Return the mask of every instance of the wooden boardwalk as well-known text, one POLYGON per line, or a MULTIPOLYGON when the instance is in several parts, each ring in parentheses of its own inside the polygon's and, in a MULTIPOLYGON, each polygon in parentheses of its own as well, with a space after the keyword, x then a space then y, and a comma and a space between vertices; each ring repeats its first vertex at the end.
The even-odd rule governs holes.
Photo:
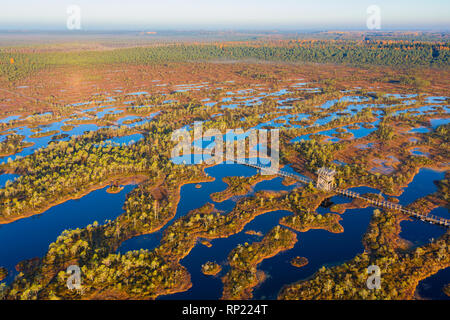
POLYGON ((412 210, 404 208, 402 205, 383 200, 373 199, 361 196, 359 193, 347 190, 335 188, 334 191, 345 196, 352 198, 360 199, 369 203, 375 206, 387 209, 395 210, 400 211, 408 215, 416 218, 433 224, 442 225, 450 228, 450 220, 433 215, 429 214, 422 214, 412 210))
MULTIPOLYGON (((396 210, 423 221, 438 225, 444 226, 448 228, 450 227, 450 220, 444 218, 429 214, 424 214, 408 209, 404 208, 402 205, 383 200, 373 199, 367 198, 369 197, 364 197, 360 194, 356 192, 337 188, 333 188, 333 191, 344 196, 365 201, 374 206, 387 209, 396 210)), ((236 160, 236 163, 244 165, 251 167, 256 168, 269 174, 277 175, 292 178, 296 180, 305 184, 316 182, 312 179, 295 174, 286 172, 281 170, 275 170, 268 167, 262 166, 257 164, 253 164, 246 161, 240 160, 236 160)))

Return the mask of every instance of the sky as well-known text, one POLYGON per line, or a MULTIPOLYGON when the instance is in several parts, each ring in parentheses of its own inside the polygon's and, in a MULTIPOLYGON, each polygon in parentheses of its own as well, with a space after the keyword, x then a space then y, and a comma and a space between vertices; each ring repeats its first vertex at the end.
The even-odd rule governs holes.
POLYGON ((450 30, 450 0, 296 0, 152 0, 2 0, 0 4, 0 30, 62 30, 67 29, 67 20, 72 19, 67 11, 68 6, 75 5, 80 8, 80 30, 156 30, 218 30, 222 29, 233 30, 325 30, 338 29, 345 30, 363 30, 368 28, 366 22, 369 16, 366 9, 373 4, 380 8, 380 30, 396 30, 400 29, 419 30, 450 30))

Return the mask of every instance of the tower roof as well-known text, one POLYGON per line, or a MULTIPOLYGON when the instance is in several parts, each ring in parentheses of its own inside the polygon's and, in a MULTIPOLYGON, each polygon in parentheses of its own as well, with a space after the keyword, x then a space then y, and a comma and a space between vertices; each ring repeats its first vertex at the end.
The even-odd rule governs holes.
POLYGON ((332 169, 325 167, 321 167, 321 168, 317 170, 317 174, 319 175, 323 175, 332 176, 336 174, 336 171, 333 169, 332 169))

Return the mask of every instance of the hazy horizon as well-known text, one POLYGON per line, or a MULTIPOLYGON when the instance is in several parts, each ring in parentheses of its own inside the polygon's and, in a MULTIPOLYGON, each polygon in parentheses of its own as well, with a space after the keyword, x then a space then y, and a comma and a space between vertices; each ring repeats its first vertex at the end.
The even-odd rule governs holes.
POLYGON ((312 3, 308 1, 280 0, 279 1, 253 0, 208 1, 204 0, 185 1, 181 0, 154 1, 132 0, 122 3, 117 0, 74 1, 62 0, 44 0, 37 2, 30 0, 20 0, 3 4, 0 13, 0 30, 21 30, 60 31, 67 30, 67 22, 69 15, 67 8, 73 4, 81 8, 81 31, 88 31, 193 30, 217 31, 222 30, 236 31, 241 30, 266 31, 275 30, 284 31, 367 30, 366 23, 368 17, 367 8, 372 5, 376 5, 380 8, 381 31, 412 30, 421 30, 448 31, 450 27, 448 12, 450 12, 450 2, 443 0, 420 1, 416 0, 380 1, 353 0, 337 3, 331 0, 316 1, 312 3))

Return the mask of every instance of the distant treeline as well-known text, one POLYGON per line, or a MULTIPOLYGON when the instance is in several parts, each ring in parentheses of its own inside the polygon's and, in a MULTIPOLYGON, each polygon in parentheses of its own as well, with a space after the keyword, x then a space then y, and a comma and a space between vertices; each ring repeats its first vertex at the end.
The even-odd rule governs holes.
POLYGON ((148 64, 179 61, 193 61, 219 59, 253 59, 290 62, 339 63, 354 65, 381 65, 410 67, 415 66, 425 66, 448 67, 450 45, 446 43, 393 43, 351 42, 309 41, 305 42, 285 42, 278 44, 245 43, 207 44, 182 44, 131 48, 106 51, 56 52, 32 52, 31 50, 9 49, 0 49, 0 76, 4 76, 11 81, 21 78, 35 71, 54 66, 68 65, 111 64, 117 63, 148 64))

